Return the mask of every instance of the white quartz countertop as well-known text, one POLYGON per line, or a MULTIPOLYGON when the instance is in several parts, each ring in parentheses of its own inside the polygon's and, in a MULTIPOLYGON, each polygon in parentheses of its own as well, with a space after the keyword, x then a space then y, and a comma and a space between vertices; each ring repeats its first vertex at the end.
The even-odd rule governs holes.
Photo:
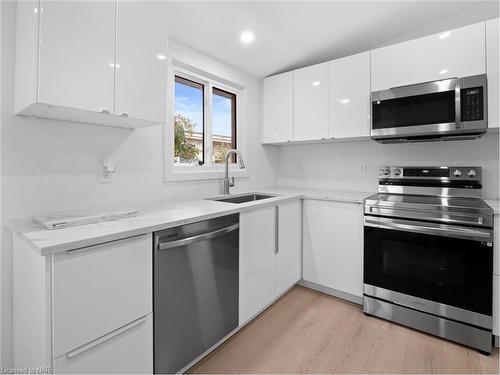
POLYGON ((496 215, 500 214, 500 201, 498 200, 484 200, 484 202, 490 206, 493 210, 495 215, 496 215))
POLYGON ((207 200, 194 200, 171 204, 153 211, 142 212, 136 217, 53 230, 46 229, 31 218, 13 220, 6 224, 8 228, 30 244, 41 256, 94 245, 186 224, 219 216, 231 214, 271 205, 288 200, 305 198, 360 203, 372 193, 276 187, 258 190, 257 193, 272 194, 277 196, 267 199, 238 204, 207 200))

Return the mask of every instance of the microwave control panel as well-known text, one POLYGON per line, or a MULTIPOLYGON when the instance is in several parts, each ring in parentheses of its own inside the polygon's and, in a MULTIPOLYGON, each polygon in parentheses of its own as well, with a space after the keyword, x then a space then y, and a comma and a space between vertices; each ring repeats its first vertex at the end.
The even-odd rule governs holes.
POLYGON ((471 88, 466 88, 461 90, 461 122, 472 121, 480 121, 484 119, 484 104, 483 87, 475 87, 471 88))

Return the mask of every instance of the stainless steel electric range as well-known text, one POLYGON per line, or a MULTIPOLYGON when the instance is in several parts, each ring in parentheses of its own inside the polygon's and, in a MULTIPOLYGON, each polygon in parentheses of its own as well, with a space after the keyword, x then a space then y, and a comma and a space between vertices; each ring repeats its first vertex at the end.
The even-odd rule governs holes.
POLYGON ((493 210, 481 200, 482 182, 482 172, 480 167, 382 167, 379 171, 379 193, 366 199, 364 203, 364 292, 363 305, 365 313, 386 319, 472 347, 489 354, 492 348, 493 210))

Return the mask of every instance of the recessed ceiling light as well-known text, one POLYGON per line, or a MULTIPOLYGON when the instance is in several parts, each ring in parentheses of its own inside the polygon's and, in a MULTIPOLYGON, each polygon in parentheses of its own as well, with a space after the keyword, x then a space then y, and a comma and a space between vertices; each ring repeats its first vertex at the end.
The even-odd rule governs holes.
POLYGON ((315 87, 320 85, 322 83, 319 81, 315 81, 311 84, 314 86, 315 86, 315 87))
POLYGON ((255 37, 254 33, 252 31, 246 30, 248 31, 243 31, 240 35, 240 41, 244 44, 248 44, 254 41, 255 37))
POLYGON ((162 54, 158 54, 157 57, 159 60, 165 60, 166 58, 166 56, 162 54))
POLYGON ((346 104, 350 102, 351 101, 347 98, 345 99, 340 100, 341 105, 342 104, 346 104))
POLYGON ((447 73, 449 71, 446 69, 444 69, 438 72, 440 73, 438 74, 442 75, 447 73))
POLYGON ((447 32, 442 32, 444 33, 440 34, 439 38, 442 39, 444 39, 450 36, 451 34, 451 32, 449 31, 445 31, 447 32))
POLYGON ((113 68, 115 67, 118 68, 121 66, 118 64, 115 65, 114 63, 109 63, 109 66, 113 68))

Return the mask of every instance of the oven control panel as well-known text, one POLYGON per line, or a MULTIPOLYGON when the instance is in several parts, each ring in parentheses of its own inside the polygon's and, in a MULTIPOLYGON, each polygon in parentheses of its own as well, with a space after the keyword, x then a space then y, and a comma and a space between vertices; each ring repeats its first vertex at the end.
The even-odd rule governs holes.
POLYGON ((416 167, 412 166, 406 167, 383 166, 379 168, 379 180, 390 179, 436 179, 443 180, 441 179, 460 180, 481 180, 481 167, 468 167, 464 166, 450 167, 416 167))
POLYGON ((484 119, 483 87, 474 87, 472 88, 466 88, 461 90, 461 121, 479 121, 484 119))

